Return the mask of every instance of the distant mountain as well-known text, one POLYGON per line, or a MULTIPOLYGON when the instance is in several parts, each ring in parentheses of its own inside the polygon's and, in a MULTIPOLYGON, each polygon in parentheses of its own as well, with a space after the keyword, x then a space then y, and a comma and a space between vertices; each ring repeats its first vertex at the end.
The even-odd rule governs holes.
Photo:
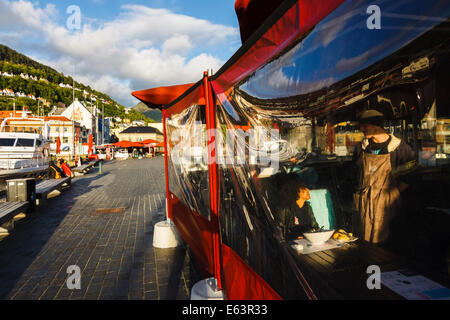
POLYGON ((161 110, 157 109, 153 109, 144 104, 144 103, 141 102, 132 108, 132 109, 141 114, 142 114, 147 117, 152 119, 156 122, 162 122, 162 114, 161 110))

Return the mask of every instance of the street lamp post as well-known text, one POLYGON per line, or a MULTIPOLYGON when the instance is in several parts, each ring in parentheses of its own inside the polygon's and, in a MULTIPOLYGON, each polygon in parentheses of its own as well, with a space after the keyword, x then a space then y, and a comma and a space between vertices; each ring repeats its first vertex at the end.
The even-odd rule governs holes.
POLYGON ((74 82, 75 70, 75 64, 74 67, 74 71, 72 79, 73 81, 73 94, 72 113, 72 137, 73 143, 72 156, 72 160, 76 161, 75 160, 75 111, 74 113, 75 107, 75 86, 74 82))

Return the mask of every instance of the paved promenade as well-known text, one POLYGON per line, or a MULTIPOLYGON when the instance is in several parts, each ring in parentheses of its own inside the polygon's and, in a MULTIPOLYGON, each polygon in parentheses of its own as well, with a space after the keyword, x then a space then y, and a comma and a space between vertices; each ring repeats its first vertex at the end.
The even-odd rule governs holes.
POLYGON ((189 299, 190 289, 200 278, 189 257, 188 250, 184 248, 170 249, 157 249, 152 247, 154 224, 165 219, 165 186, 163 157, 153 159, 118 161, 103 164, 103 172, 100 176, 96 167, 87 175, 74 179, 70 188, 66 190, 58 197, 48 200, 36 213, 17 223, 9 236, 0 243, 0 299, 13 299, 50 300, 57 299, 70 300, 79 299, 96 300, 126 299, 135 300, 170 300, 189 299), (66 269, 73 264, 81 269, 81 290, 68 290, 66 282, 69 276, 66 269))

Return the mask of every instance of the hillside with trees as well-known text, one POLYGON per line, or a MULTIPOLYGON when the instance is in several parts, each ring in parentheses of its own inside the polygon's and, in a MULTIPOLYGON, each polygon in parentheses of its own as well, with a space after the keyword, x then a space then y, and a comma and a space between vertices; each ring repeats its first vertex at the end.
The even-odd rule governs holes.
POLYGON ((132 109, 144 115, 145 116, 154 120, 157 122, 162 122, 162 111, 158 109, 154 109, 150 108, 146 105, 143 103, 141 102, 132 108, 132 109))
POLYGON ((13 110, 14 104, 19 111, 24 107, 36 114, 42 114, 47 115, 55 106, 63 104, 68 107, 73 101, 74 96, 87 105, 98 105, 99 110, 104 109, 105 117, 119 117, 123 119, 138 120, 142 120, 146 122, 153 122, 155 121, 138 112, 131 109, 127 112, 125 107, 119 104, 106 94, 95 90, 90 87, 75 81, 71 76, 67 76, 47 66, 37 62, 23 55, 12 49, 0 44, 0 110, 13 110), (12 90, 9 95, 4 91, 7 89, 12 90))

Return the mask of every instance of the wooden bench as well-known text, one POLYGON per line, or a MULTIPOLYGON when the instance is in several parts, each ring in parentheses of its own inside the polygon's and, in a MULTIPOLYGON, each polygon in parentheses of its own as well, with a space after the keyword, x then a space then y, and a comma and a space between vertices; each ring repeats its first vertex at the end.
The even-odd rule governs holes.
POLYGON ((56 190, 61 191, 62 187, 70 185, 71 181, 71 177, 65 177, 67 178, 58 179, 44 180, 36 185, 36 198, 39 199, 45 198, 47 195, 56 190))
POLYGON ((14 219, 14 217, 21 213, 22 213, 26 212, 29 206, 29 202, 2 202, 4 203, 0 203, 0 225, 2 225, 14 219))
POLYGON ((71 168, 71 170, 74 174, 75 175, 83 175, 88 172, 91 168, 95 166, 98 161, 99 160, 95 160, 83 165, 82 165, 78 167, 71 168))

